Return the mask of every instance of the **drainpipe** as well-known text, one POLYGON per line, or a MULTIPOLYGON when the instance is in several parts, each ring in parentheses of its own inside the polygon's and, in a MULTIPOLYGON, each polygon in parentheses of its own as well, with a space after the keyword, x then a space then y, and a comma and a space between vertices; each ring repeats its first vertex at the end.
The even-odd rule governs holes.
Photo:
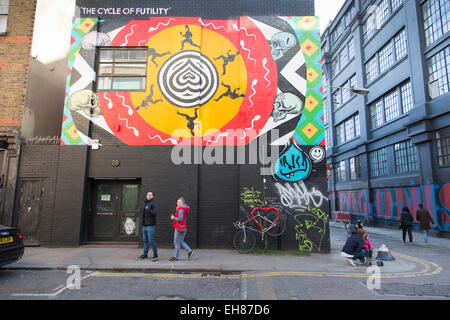
POLYGON ((8 182, 9 172, 10 161, 10 157, 7 147, 5 150, 7 160, 6 167, 6 172, 4 177, 3 186, 2 199, 0 213, 1 211, 0 221, 0 225, 3 221, 5 207, 6 195, 8 182))
POLYGON ((15 184, 14 188, 13 201, 10 218, 10 227, 14 226, 15 213, 16 205, 17 191, 19 178, 19 174, 21 155, 21 145, 20 132, 17 130, 13 130, 13 132, 15 140, 15 146, 17 157, 17 162, 16 175, 15 184))

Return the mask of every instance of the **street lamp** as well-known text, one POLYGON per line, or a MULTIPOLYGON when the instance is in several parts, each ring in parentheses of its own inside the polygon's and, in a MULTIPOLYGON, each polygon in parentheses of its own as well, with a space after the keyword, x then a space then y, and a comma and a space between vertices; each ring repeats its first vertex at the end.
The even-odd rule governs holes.
POLYGON ((322 85, 325 87, 339 89, 345 89, 349 90, 353 93, 365 96, 366 95, 370 92, 370 90, 366 88, 361 88, 353 86, 354 87, 335 87, 322 85))

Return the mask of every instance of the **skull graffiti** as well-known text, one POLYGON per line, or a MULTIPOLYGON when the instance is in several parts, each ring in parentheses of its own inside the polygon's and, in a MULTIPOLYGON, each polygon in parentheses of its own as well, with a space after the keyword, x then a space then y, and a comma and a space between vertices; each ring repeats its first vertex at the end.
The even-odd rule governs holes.
POLYGON ((301 100, 295 95, 291 93, 280 93, 276 98, 273 104, 273 109, 272 116, 275 122, 285 119, 288 114, 292 114, 297 115, 301 114, 303 108, 303 104, 301 100))
POLYGON ((92 31, 85 35, 82 40, 82 48, 88 50, 94 50, 96 46, 110 46, 111 42, 111 40, 108 34, 94 31, 92 31))
POLYGON ((297 42, 295 36, 290 33, 284 32, 279 32, 274 35, 270 41, 271 51, 271 55, 274 60, 277 60, 281 58, 287 51, 295 46, 297 42))
POLYGON ((68 106, 70 110, 79 111, 83 111, 87 116, 98 117, 101 112, 97 95, 90 90, 80 90, 71 95, 68 101, 68 106))

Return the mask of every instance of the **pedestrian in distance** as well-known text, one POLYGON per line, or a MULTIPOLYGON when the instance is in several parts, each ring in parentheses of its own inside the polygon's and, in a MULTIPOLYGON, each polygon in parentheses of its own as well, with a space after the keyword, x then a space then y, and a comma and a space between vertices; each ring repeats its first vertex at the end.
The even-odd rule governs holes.
POLYGON ((171 258, 170 261, 179 261, 179 253, 182 246, 188 253, 188 259, 192 258, 193 251, 184 240, 187 230, 186 219, 189 212, 189 207, 186 203, 182 197, 177 200, 177 206, 175 214, 170 217, 173 222, 174 236, 174 242, 175 252, 174 257, 171 258))
POLYGON ((403 207, 401 214, 399 228, 402 229, 402 235, 403 243, 406 243, 406 232, 408 232, 409 242, 412 243, 413 241, 412 231, 414 218, 413 217, 408 207, 403 207))
POLYGON ((153 252, 152 262, 158 260, 158 255, 156 243, 154 239, 154 235, 156 226, 157 204, 153 192, 148 192, 145 200, 143 205, 141 209, 141 219, 143 226, 142 232, 143 236, 144 246, 144 253, 136 259, 144 259, 148 258, 148 254, 151 244, 153 252))
POLYGON ((433 225, 435 224, 428 210, 423 207, 423 204, 419 204, 419 208, 416 212, 416 220, 419 221, 419 230, 422 230, 424 233, 424 240, 426 244, 429 244, 428 235, 428 230, 431 228, 430 223, 433 225))

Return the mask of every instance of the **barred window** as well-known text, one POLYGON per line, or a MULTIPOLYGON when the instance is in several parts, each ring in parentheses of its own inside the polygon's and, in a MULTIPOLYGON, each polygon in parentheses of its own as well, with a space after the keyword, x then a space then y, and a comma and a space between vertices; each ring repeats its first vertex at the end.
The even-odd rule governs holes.
POLYGON ((378 66, 377 57, 376 55, 368 61, 365 66, 366 72, 366 78, 368 83, 372 82, 374 80, 378 77, 378 66))
POLYGON ((98 77, 97 90, 145 90, 146 86, 147 66, 147 48, 141 49, 143 48, 107 48, 99 48, 98 77))
POLYGON ((405 114, 409 112, 413 107, 413 97, 412 93, 411 84, 412 83, 408 82, 401 86, 402 107, 402 113, 405 114))
POLYGON ((358 156, 350 158, 349 162, 350 164, 350 180, 356 180, 361 178, 361 161, 360 156, 358 156))
POLYGON ((398 96, 398 91, 396 90, 384 97, 385 110, 385 114, 386 122, 390 121, 400 116, 400 108, 398 96))
POLYGON ((375 177, 382 176, 387 174, 387 159, 386 157, 387 151, 386 147, 379 149, 369 153, 370 176, 375 177))
POLYGON ((411 144, 410 140, 394 144, 394 148, 395 166, 397 173, 404 173, 418 170, 418 162, 417 155, 416 146, 411 144))
POLYGON ((336 182, 342 182, 346 181, 346 168, 345 161, 339 161, 336 167, 336 182))
POLYGON ((429 84, 429 93, 431 98, 433 99, 446 93, 449 92, 450 65, 450 45, 436 54, 428 60, 429 84))
POLYGON ((9 6, 9 0, 0 0, 0 35, 5 34, 6 32, 7 23, 9 6))
POLYGON ((393 65, 395 60, 394 58, 393 51, 393 46, 392 42, 390 42, 384 47, 383 47, 379 53, 379 55, 380 73, 383 73, 393 65))
POLYGON ((404 28, 394 39, 395 48, 396 60, 398 60, 407 55, 407 44, 406 31, 404 28))
POLYGON ((422 6, 424 23, 425 37, 426 45, 430 45, 438 39, 447 32, 449 31, 450 27, 450 0, 427 0, 422 6))
POLYGON ((439 166, 449 166, 450 164, 450 127, 447 128, 436 132, 436 141, 438 158, 438 162, 439 166))

